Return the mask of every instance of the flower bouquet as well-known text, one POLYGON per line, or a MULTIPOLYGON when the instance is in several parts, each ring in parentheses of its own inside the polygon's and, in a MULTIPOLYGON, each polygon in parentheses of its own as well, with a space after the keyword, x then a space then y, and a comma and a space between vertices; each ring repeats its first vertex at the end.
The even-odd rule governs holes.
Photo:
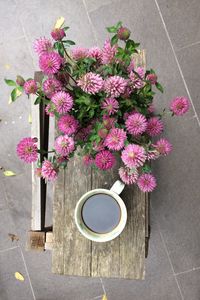
POLYGON ((17 153, 20 159, 27 163, 37 162, 36 173, 45 179, 51 181, 56 179, 60 168, 65 168, 77 149, 83 158, 83 163, 87 166, 106 171, 114 167, 117 153, 121 158, 121 166, 119 170, 119 175, 124 184, 136 184, 144 192, 152 192, 156 186, 156 180, 151 171, 150 161, 157 159, 170 153, 172 149, 171 143, 167 139, 158 136, 165 130, 162 118, 165 114, 181 116, 189 110, 189 100, 184 97, 177 97, 172 100, 168 110, 164 109, 161 113, 156 113, 153 101, 156 89, 163 93, 163 88, 159 82, 155 71, 151 69, 146 71, 141 67, 135 67, 134 54, 138 52, 139 43, 130 39, 130 30, 123 26, 121 22, 107 29, 112 36, 106 40, 102 48, 96 46, 91 48, 77 47, 71 47, 76 44, 67 38, 67 32, 69 28, 64 26, 64 18, 60 17, 51 33, 52 40, 44 37, 35 40, 33 47, 39 58, 39 66, 44 75, 43 83, 41 84, 32 79, 25 80, 19 75, 15 81, 5 79, 6 83, 14 87, 11 96, 12 102, 24 92, 28 95, 32 94, 36 95, 35 105, 43 102, 46 106, 46 114, 57 119, 57 126, 59 134, 56 138, 52 156, 40 162, 38 154, 43 150, 37 148, 37 137, 31 137, 23 138, 17 146, 17 153))

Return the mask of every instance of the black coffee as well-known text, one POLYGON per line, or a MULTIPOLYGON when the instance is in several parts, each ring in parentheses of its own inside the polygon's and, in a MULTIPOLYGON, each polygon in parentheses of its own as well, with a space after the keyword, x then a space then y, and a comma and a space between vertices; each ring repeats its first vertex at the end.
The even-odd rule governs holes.
POLYGON ((107 233, 113 230, 119 223, 121 215, 121 211, 119 206, 117 202, 114 198, 109 195, 105 194, 97 194, 88 198, 84 204, 82 208, 82 217, 85 224, 91 231, 102 234, 107 233))

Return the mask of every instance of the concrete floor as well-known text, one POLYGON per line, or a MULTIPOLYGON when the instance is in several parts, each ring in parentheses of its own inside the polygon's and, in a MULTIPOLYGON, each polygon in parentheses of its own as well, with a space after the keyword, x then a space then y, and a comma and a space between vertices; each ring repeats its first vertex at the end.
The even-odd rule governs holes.
POLYGON ((200 299, 200 195, 199 175, 200 165, 199 153, 200 141, 199 115, 200 111, 200 87, 199 83, 200 73, 200 32, 199 28, 200 14, 200 0, 56 0, 0 0, 0 91, 1 97, 0 116, 2 120, 0 124, 0 165, 17 173, 16 177, 6 178, 0 175, 0 300, 56 300, 83 300, 100 299, 105 290, 109 300, 174 300, 178 299, 193 300, 200 299), (172 97, 179 95, 186 95, 190 98, 192 105, 190 112, 183 118, 166 119, 166 134, 174 146, 174 151, 169 157, 154 162, 154 170, 158 180, 158 188, 151 196, 151 219, 152 231, 149 255, 146 261, 146 281, 140 281, 105 279, 95 279, 58 276, 51 274, 51 254, 47 252, 38 254, 25 251, 26 232, 30 227, 31 195, 31 185, 30 168, 22 164, 16 157, 15 148, 19 139, 30 134, 30 126, 28 119, 30 108, 30 101, 23 97, 10 106, 8 102, 10 89, 4 84, 3 77, 14 78, 18 72, 28 78, 38 69, 36 58, 32 50, 32 42, 37 37, 47 35, 51 29, 56 19, 63 14, 65 18, 67 24, 71 27, 70 38, 75 39, 79 45, 93 46, 97 43, 101 46, 106 36, 104 28, 121 20, 131 29, 133 38, 137 41, 141 41, 141 47, 147 49, 148 66, 156 69, 160 80, 165 87, 165 94, 157 96, 156 101, 159 107, 167 106, 172 97), (19 282, 13 277, 17 270, 25 276, 25 282, 19 282), (11 242, 7 233, 16 233, 20 238, 19 242, 11 242))

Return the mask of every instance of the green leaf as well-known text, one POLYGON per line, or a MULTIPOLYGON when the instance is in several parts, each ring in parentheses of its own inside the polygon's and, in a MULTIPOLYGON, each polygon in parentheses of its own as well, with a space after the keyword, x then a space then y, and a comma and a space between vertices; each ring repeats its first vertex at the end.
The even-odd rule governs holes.
POLYGON ((116 33, 117 31, 116 27, 114 26, 110 26, 112 27, 108 27, 106 28, 109 33, 116 33))
POLYGON ((164 92, 164 90, 161 84, 157 82, 155 85, 158 90, 162 93, 164 92))
POLYGON ((13 89, 15 90, 12 90, 11 94, 11 99, 13 103, 18 97, 20 97, 22 94, 21 88, 20 90, 18 86, 17 88, 13 89))
POLYGON ((34 103, 34 105, 40 104, 42 99, 40 96, 38 97, 37 97, 34 103))
POLYGON ((111 40, 111 44, 112 46, 118 42, 118 38, 117 34, 113 36, 111 40))
POLYGON ((3 172, 4 176, 8 177, 15 176, 16 176, 16 172, 15 174, 14 172, 10 170, 6 170, 3 172))
POLYGON ((122 22, 120 21, 115 25, 117 26, 115 26, 117 30, 122 26, 122 22))
POLYGON ((8 79, 4 79, 5 83, 10 86, 16 86, 16 82, 12 80, 8 79))
POLYGON ((142 172, 145 173, 150 173, 152 171, 150 166, 148 165, 144 165, 142 168, 142 172))
POLYGON ((66 26, 62 28, 64 29, 62 30, 66 31, 70 28, 67 26, 66 26))
POLYGON ((71 40, 63 40, 63 43, 65 43, 69 45, 75 45, 75 42, 71 40))

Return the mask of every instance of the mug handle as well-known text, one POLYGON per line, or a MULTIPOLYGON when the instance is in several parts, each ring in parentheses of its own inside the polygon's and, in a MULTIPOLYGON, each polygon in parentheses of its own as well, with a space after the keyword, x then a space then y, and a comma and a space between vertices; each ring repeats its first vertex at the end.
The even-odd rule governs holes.
POLYGON ((123 190, 125 186, 125 185, 122 181, 118 180, 113 184, 113 185, 110 190, 119 195, 120 195, 123 190))

